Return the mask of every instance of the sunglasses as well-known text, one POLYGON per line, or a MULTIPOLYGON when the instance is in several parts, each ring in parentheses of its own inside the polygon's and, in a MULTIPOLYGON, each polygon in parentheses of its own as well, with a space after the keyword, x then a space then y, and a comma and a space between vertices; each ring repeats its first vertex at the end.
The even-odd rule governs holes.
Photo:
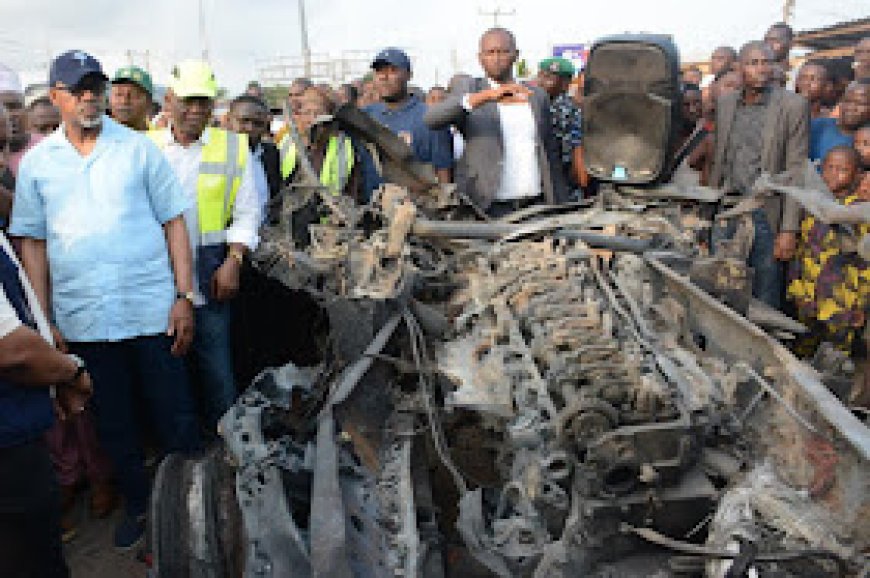
POLYGON ((105 95, 106 89, 106 81, 99 77, 86 77, 73 87, 69 87, 62 85, 57 85, 54 87, 70 94, 76 98, 81 98, 86 91, 99 96, 105 95))

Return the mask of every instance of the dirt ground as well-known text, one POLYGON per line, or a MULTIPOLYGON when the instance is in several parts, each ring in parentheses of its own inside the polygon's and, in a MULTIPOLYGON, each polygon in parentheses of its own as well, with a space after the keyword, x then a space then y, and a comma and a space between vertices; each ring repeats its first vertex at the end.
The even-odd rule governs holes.
POLYGON ((82 496, 77 507, 77 535, 65 545, 65 556, 73 578, 146 578, 146 565, 141 561, 143 546, 141 545, 128 552, 117 552, 112 544, 113 530, 121 515, 120 509, 116 510, 113 515, 106 519, 95 519, 90 514, 86 499, 82 496))

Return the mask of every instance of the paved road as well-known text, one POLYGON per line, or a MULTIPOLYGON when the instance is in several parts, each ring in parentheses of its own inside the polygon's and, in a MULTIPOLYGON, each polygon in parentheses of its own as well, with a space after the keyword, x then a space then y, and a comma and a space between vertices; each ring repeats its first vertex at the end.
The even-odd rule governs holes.
POLYGON ((72 574, 72 578, 145 578, 146 568, 144 564, 136 559, 141 553, 141 546, 129 552, 117 552, 112 545, 112 536, 114 527, 121 514, 120 510, 116 510, 112 516, 103 520, 93 519, 88 510, 86 500, 82 499, 78 507, 78 517, 79 523, 77 536, 65 546, 66 559, 72 574))

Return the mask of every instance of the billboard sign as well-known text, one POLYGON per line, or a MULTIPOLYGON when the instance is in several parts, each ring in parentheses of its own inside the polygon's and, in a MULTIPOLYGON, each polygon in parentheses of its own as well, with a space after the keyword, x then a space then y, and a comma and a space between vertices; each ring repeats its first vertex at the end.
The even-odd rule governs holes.
POLYGON ((553 57, 559 57, 564 58, 572 62, 572 63, 578 71, 583 69, 588 58, 589 48, 587 44, 566 44, 553 46, 552 53, 553 57))

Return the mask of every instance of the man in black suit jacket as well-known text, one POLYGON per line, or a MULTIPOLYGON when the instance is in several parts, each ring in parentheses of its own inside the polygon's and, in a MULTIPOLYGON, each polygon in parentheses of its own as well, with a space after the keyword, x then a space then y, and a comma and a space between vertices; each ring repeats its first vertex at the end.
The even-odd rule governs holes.
POLYGON ((269 129, 269 110, 265 102, 255 96, 245 94, 233 99, 229 111, 230 129, 235 132, 247 135, 252 159, 255 163, 255 182, 260 201, 263 205, 279 192, 281 185, 279 152, 274 144, 264 139, 269 129))
POLYGON ((424 120, 432 129, 444 128, 453 125, 461 132, 465 140, 465 150, 456 167, 455 181, 459 190, 494 217, 539 202, 555 204, 566 200, 567 191, 562 173, 557 143, 552 132, 549 98, 542 89, 517 83, 513 77, 513 67, 519 55, 513 34, 504 28, 493 28, 484 33, 480 41, 479 60, 487 78, 462 79, 444 102, 430 106, 424 120))
MULTIPOLYGON (((233 353, 234 369, 238 383, 248 384, 255 375, 267 365, 262 354, 283 337, 276 334, 275 325, 267 322, 271 319, 288 319, 286 311, 289 304, 279 284, 260 273, 246 260, 242 270, 242 282, 246 288, 233 307, 233 353)), ((250 160, 254 165, 254 178, 263 219, 266 215, 268 201, 278 195, 282 185, 280 171, 280 154, 275 144, 264 139, 269 129, 269 111, 267 105, 257 96, 245 94, 233 99, 229 111, 229 125, 231 130, 247 135, 251 151, 250 160)))

